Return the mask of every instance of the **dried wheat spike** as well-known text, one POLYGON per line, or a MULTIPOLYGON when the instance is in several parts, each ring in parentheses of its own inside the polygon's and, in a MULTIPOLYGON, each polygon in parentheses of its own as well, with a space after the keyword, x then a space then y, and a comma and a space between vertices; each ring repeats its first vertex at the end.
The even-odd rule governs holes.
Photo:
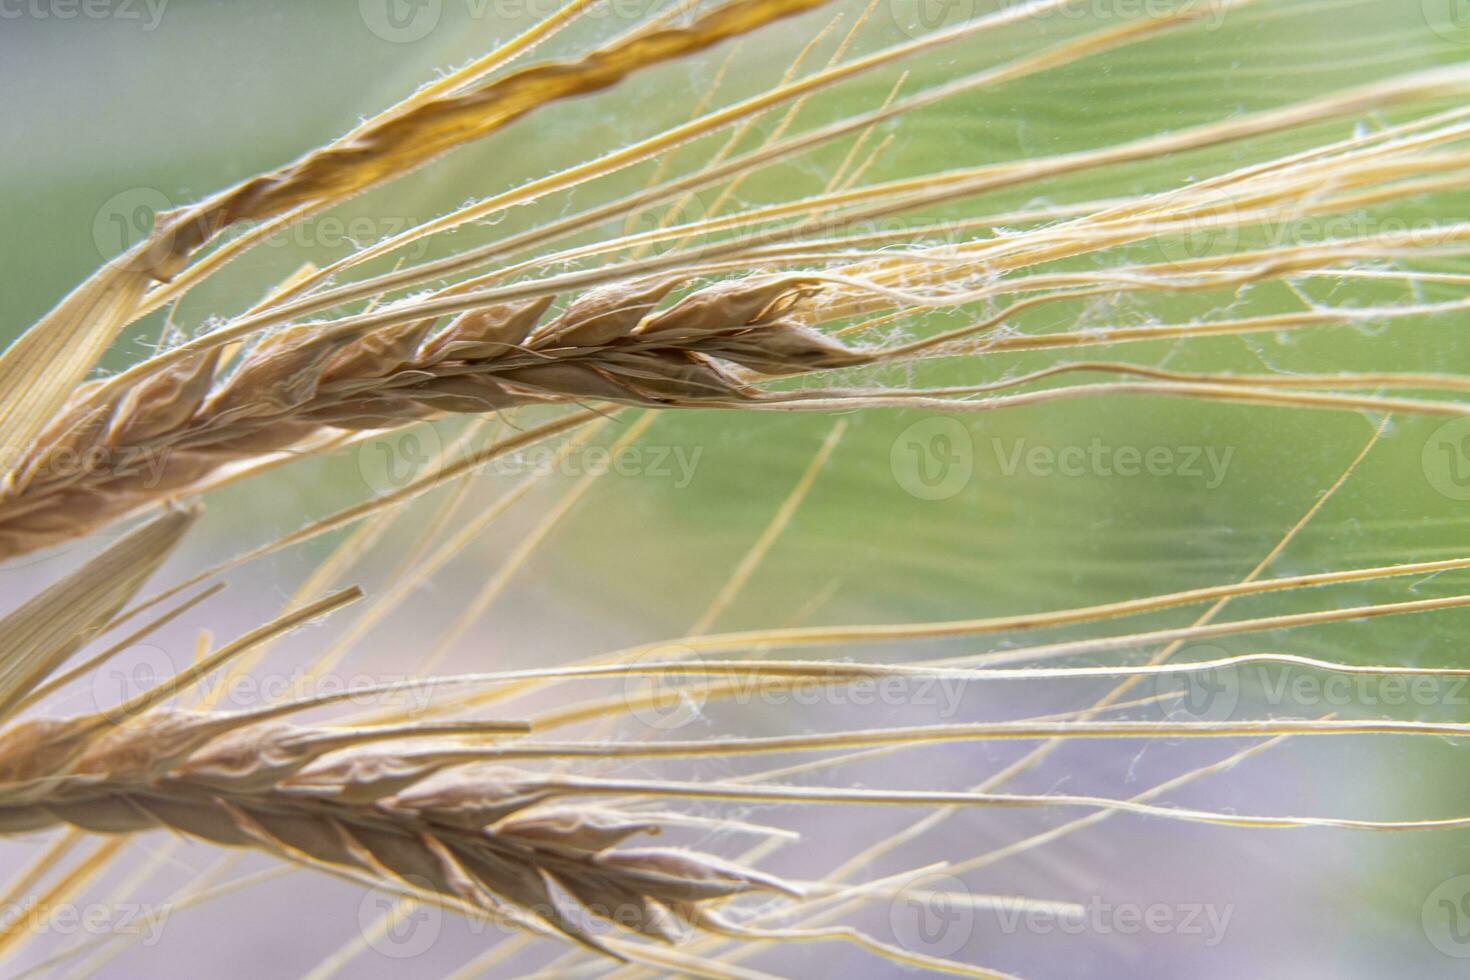
POLYGON ((421 320, 380 329, 352 341, 332 338, 313 325, 298 325, 263 339, 226 377, 219 376, 217 349, 160 373, 111 403, 84 409, 92 388, 83 388, 36 442, 0 492, 0 558, 11 557, 79 536, 164 496, 184 492, 221 466, 292 447, 325 429, 367 430, 392 428, 447 413, 483 413, 531 404, 606 401, 638 406, 671 407, 745 403, 769 396, 732 374, 731 365, 771 376, 860 364, 869 358, 792 319, 792 310, 818 286, 800 276, 761 276, 718 283, 692 292, 660 312, 653 309, 678 284, 674 279, 627 281, 588 291, 543 324, 552 297, 464 312, 435 334, 436 320, 421 320))
POLYGON ((556 778, 482 762, 456 764, 466 749, 441 743, 410 750, 384 742, 364 745, 364 730, 309 728, 274 722, 245 723, 232 716, 157 709, 123 727, 99 730, 96 717, 18 722, 0 734, 0 834, 28 833, 63 823, 101 834, 128 834, 163 827, 226 846, 255 847, 298 862, 436 894, 494 915, 540 923, 582 944, 616 956, 594 933, 602 922, 663 942, 679 941, 691 921, 703 921, 704 906, 749 892, 796 892, 789 884, 709 855, 675 848, 619 847, 631 836, 657 833, 680 818, 673 814, 637 813, 565 801, 556 778))

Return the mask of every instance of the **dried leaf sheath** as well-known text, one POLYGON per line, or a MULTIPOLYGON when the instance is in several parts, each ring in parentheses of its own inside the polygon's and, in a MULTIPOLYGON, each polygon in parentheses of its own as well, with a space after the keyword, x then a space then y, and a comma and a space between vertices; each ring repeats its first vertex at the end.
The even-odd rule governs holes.
POLYGON ((813 287, 807 278, 775 276, 719 283, 692 293, 659 313, 653 308, 675 285, 674 279, 630 281, 587 292, 539 327, 551 298, 470 311, 435 333, 433 319, 384 328, 352 342, 323 336, 309 324, 289 329, 262 341, 227 377, 217 377, 214 351, 156 376, 111 404, 89 409, 87 388, 43 435, 0 496, 0 559, 76 537, 167 494, 181 492, 226 463, 288 448, 327 427, 352 430, 392 428, 448 412, 491 412, 527 404, 597 400, 658 407, 755 400, 763 395, 731 374, 731 365, 773 376, 862 363, 868 358, 791 319, 792 307, 813 287))
POLYGON ((795 892, 784 882, 709 855, 668 847, 619 847, 637 834, 657 834, 680 818, 656 813, 627 814, 605 807, 556 803, 555 778, 497 765, 453 765, 430 750, 408 754, 388 742, 352 747, 365 736, 350 729, 312 729, 271 722, 246 724, 229 716, 159 710, 98 738, 94 718, 16 723, 0 735, 0 834, 30 833, 62 823, 102 834, 128 834, 162 827, 223 845, 260 848, 290 858, 428 889, 495 914, 509 908, 532 915, 576 941, 615 956, 596 936, 602 922, 664 942, 675 942, 696 908, 749 892, 795 892))

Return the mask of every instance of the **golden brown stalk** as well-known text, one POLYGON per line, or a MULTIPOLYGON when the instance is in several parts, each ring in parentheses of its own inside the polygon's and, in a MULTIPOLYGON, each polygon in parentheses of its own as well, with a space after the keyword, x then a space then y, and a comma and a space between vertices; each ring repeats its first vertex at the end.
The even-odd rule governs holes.
POLYGON ((677 942, 689 922, 704 921, 707 905, 750 892, 797 893, 790 884, 706 854, 669 847, 620 848, 627 839, 687 822, 676 814, 626 813, 602 805, 559 803, 555 777, 493 764, 452 765, 454 745, 446 742, 443 758, 430 751, 402 754, 402 738, 472 733, 477 724, 408 726, 378 729, 310 728, 227 715, 157 709, 128 725, 100 734, 95 717, 20 722, 0 733, 0 834, 29 833, 63 823, 101 834, 128 834, 163 827, 221 845, 262 849, 292 861, 439 894, 515 924, 527 916, 580 943, 618 957, 597 935, 609 925, 663 942, 677 942))
POLYGON ((164 496, 186 491, 221 466, 290 448, 327 428, 370 431, 405 425, 449 412, 484 413, 530 404, 593 400, 658 407, 755 400, 764 395, 732 374, 731 365, 772 376, 862 363, 867 358, 790 319, 791 309, 816 288, 812 279, 768 275, 716 284, 694 292, 657 314, 652 308, 675 287, 675 279, 629 281, 589 291, 538 328, 551 297, 469 311, 435 334, 432 318, 380 329, 353 341, 302 324, 265 339, 226 378, 217 374, 218 347, 161 374, 110 403, 88 408, 89 390, 84 388, 20 463, 0 497, 0 559, 79 536, 164 496))
POLYGON ((297 212, 331 205, 424 164, 465 143, 490 134, 545 105, 612 87, 639 69, 695 54, 723 41, 829 2, 825 0, 739 0, 712 9, 686 26, 637 30, 573 61, 538 64, 487 81, 472 88, 429 99, 412 99, 339 140, 275 171, 262 174, 199 203, 161 216, 147 239, 102 267, 0 356, 0 447, 8 456, 28 444, 66 397, 66 392, 83 379, 118 333, 137 316, 148 285, 175 277, 195 254, 227 228, 245 221, 263 222, 297 212))

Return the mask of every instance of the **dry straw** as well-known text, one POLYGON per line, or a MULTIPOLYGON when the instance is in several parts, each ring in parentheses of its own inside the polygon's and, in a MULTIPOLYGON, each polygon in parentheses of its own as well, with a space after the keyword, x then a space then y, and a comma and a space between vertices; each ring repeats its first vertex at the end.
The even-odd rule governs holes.
POLYGON ((485 764, 453 766, 456 750, 405 750, 405 741, 487 733, 513 726, 473 723, 341 729, 315 729, 208 714, 155 711, 133 723, 99 735, 94 718, 20 723, 8 729, 0 748, 6 758, 0 834, 31 833, 63 822, 99 834, 129 834, 161 827, 227 847, 257 847, 291 860, 367 878, 400 879, 515 923, 529 916, 596 951, 618 956, 595 935, 607 925, 667 942, 678 941, 684 923, 701 920, 700 906, 754 891, 797 892, 790 884, 711 856, 673 847, 620 847, 629 839, 700 821, 644 810, 632 813, 595 805, 557 805, 558 780, 515 768, 485 764), (558 890, 574 899, 570 909, 558 890))

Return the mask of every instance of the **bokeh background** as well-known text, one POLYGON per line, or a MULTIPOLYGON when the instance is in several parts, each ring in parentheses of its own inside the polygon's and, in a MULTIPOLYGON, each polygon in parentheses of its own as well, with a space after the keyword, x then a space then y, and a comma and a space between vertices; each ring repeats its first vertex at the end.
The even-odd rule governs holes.
MULTIPOLYGON (((639 441, 635 464, 597 479, 449 653, 449 670, 556 664, 689 630, 798 482, 836 423, 846 430, 789 525, 715 628, 966 618, 1062 608, 1240 580, 1339 476, 1381 421, 1359 414, 1117 397, 946 419, 890 409, 836 416, 666 412, 639 441), (1054 474, 1007 464, 1017 447, 1058 451, 1097 444, 1169 449, 1178 465, 1162 475, 1054 474)), ((147 231, 153 210, 193 199, 291 159, 524 27, 537 5, 446 0, 386 7, 382 0, 159 0, 63 18, 64 3, 14 5, 0 14, 1 341, 14 337, 100 262, 147 231)), ((1029 977, 1462 977, 1470 958, 1469 853, 1466 832, 1239 831, 1120 816, 962 877, 969 891, 1227 914, 1223 933, 1129 931, 1114 917, 1080 930, 1017 925, 984 910, 947 926, 933 949, 1029 977)), ((942 104, 891 125, 867 180, 1093 148, 1465 60, 1470 25, 1454 0, 1261 1, 1185 30, 942 104)), ((322 264, 415 222, 685 119, 718 78, 719 102, 768 88, 836 11, 844 32, 864 6, 842 2, 700 58, 646 72, 610 93, 552 108, 248 254, 173 311, 186 332, 243 309, 307 261, 322 264)), ((172 913, 157 944, 134 942, 92 966, 105 976, 303 976, 355 938, 361 947, 341 971, 363 977, 446 975, 503 937, 434 917, 384 941, 359 938, 382 898, 299 872, 172 913)), ((1360 468, 1269 569, 1276 576, 1464 554, 1468 433, 1435 418, 1393 418, 1360 468)), ((1167 803, 1243 812, 1401 819, 1470 814, 1465 746, 1442 739, 1296 739, 1166 796, 1167 803)), ((170 581, 397 482, 464 430, 457 420, 326 459, 308 459, 211 496, 203 525, 161 578, 170 581)), ((1376 326, 1132 346, 1121 354, 1179 370, 1462 371, 1468 349, 1459 320, 1416 318, 1376 326)), ((342 676, 387 677, 418 660, 580 478, 590 457, 577 454, 355 646, 342 676)), ((1106 685, 1054 682, 970 689, 941 716, 926 703, 717 705, 669 723, 679 738, 1018 717, 1086 706, 1106 685)), ((1146 295, 1032 310, 1011 325, 1028 333, 1184 321, 1200 317, 1455 297, 1455 287, 1322 281, 1184 298, 1146 295)), ((1382 114, 993 194, 962 213, 996 213, 1157 190, 1407 117, 1382 114)), ((59 696, 56 710, 85 710, 149 665, 186 663, 201 626, 227 638, 271 616, 338 538, 257 561, 230 575, 230 588, 86 689, 59 696)), ((1466 612, 1454 610, 1223 639, 1180 656, 1271 650, 1365 663, 1466 665, 1466 612)), ((1018 791, 1127 795, 1240 750, 1237 741, 1070 744, 1012 785, 1018 791)), ((915 89, 1165 5, 1128 0, 1095 0, 906 62, 915 89)), ((772 859, 782 873, 815 878, 923 812, 750 808, 736 815, 782 823, 808 835, 772 859)), ((975 810, 959 814, 865 872, 874 876, 987 851, 1075 818, 1076 812, 975 810)), ((837 785, 966 788, 1001 768, 1025 747, 977 744, 913 752, 835 771, 837 785)), ((1470 720, 1466 694, 1447 682, 1414 704, 1331 701, 1273 702, 1254 675, 1232 679, 1230 703, 1199 708, 1237 718, 1296 714, 1470 720)), ((1237 600, 1227 619, 1458 593, 1470 580, 1460 573, 1237 600)), ((649 180, 649 165, 426 245, 429 257, 544 221, 649 180)), ((859 53, 998 5, 879 1, 853 42, 859 53)), ((815 944, 760 951, 747 965, 790 975, 899 974, 849 947, 815 944)), ((371 592, 391 587, 445 494, 402 519, 353 574, 371 592)), ((750 204, 820 191, 843 147, 764 171, 740 189, 750 204)), ((945 361, 914 373, 918 381, 974 384, 1055 362, 1044 353, 945 361)), ((210 872, 218 855, 200 844, 175 845, 138 896, 156 904, 210 872)), ((886 69, 804 105, 802 126, 878 105, 899 77, 886 69)), ((1464 220, 1465 196, 1446 192, 1351 217, 1366 235, 1391 221, 1464 220)), ((831 652, 904 661, 1035 641, 1021 635, 831 652)), ((7 606, 77 560, 72 550, 0 568, 7 606)), ((462 523, 534 468, 534 457, 480 474, 455 513, 462 523)), ((320 625, 280 644, 261 673, 288 672, 345 631, 347 622, 320 625)), ((573 26, 542 52, 570 54, 626 28, 630 4, 573 26)), ((913 934, 908 910, 878 903, 858 918, 879 934, 913 934)), ((107 368, 137 360, 164 328, 152 317, 113 350, 107 368)), ((41 964, 77 937, 52 930, 27 944, 20 964, 41 964)), ((714 779, 737 771, 719 760, 632 771, 714 779)), ((1158 243, 1078 261, 1077 268, 1160 259, 1158 243)), ((103 880, 115 887, 166 841, 154 834, 103 880)), ((531 973, 553 954, 533 948, 510 957, 500 972, 531 973)), ((1197 609, 1128 620, 1136 630, 1188 624, 1197 609)), ((41 841, 0 847, 6 868, 20 868, 41 841)), ((708 156, 719 137, 680 150, 681 170, 708 156)), ((949 312, 907 325, 918 333, 965 320, 949 312)), ((1309 237, 1324 230, 1307 222, 1259 233, 1309 237)), ((1047 640, 1096 635, 1112 626, 1050 631, 1047 640)), ((40 972, 61 977, 89 960, 82 954, 40 972)), ((634 416, 627 413, 594 440, 605 447, 634 416)), ((750 146, 777 124, 779 109, 752 129, 750 146)), ((1451 255, 1418 267, 1470 271, 1451 255)), ((1077 663, 1143 659, 1144 650, 1077 663)), ((228 874, 268 864, 249 857, 228 874)))

